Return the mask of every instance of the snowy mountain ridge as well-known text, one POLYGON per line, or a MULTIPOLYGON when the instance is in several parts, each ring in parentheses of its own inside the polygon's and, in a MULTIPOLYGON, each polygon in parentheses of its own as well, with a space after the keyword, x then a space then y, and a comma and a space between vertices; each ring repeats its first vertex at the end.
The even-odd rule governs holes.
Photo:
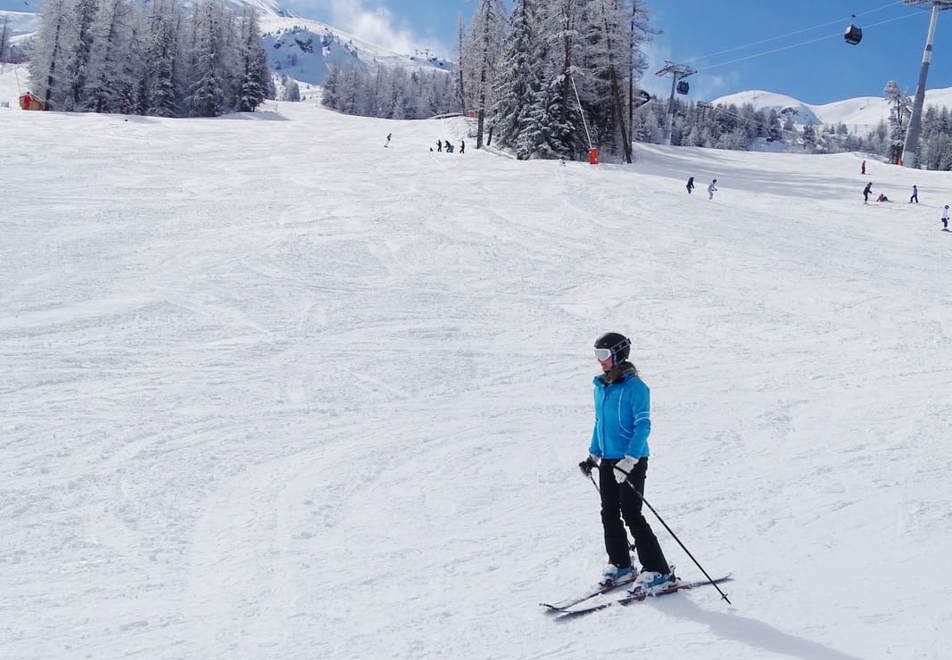
MULTIPOLYGON (((889 106, 882 97, 870 96, 851 98, 824 104, 809 104, 787 95, 760 90, 749 90, 720 97, 710 102, 714 105, 741 105, 752 104, 756 110, 775 110, 779 112, 793 112, 795 123, 803 125, 834 125, 843 123, 853 132, 860 133, 874 129, 882 120, 888 120, 889 106)), ((952 87, 927 90, 925 100, 925 107, 934 106, 952 108, 952 87)))

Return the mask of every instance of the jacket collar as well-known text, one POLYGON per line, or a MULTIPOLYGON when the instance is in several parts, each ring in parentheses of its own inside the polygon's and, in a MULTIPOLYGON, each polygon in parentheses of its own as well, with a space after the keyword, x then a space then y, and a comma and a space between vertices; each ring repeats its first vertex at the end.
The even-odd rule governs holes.
POLYGON ((623 382, 637 375, 637 371, 632 363, 626 361, 614 366, 608 371, 594 377, 595 384, 603 387, 623 382))

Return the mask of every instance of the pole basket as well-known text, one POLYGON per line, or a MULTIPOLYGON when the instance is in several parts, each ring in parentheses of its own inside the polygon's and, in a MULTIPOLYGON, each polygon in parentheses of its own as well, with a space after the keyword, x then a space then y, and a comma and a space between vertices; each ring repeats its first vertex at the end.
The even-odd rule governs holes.
POLYGON ((599 150, 596 148, 590 148, 588 151, 588 160, 589 164, 595 165, 599 164, 599 150))

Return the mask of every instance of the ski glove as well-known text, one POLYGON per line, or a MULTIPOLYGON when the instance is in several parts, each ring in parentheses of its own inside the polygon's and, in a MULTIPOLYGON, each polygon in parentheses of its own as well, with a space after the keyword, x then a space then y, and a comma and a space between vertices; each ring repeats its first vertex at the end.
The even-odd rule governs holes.
POLYGON ((630 456, 626 456, 614 465, 614 476, 617 483, 622 484, 627 480, 640 459, 637 459, 630 456))
POLYGON ((599 458, 593 454, 590 454, 586 459, 577 465, 584 476, 590 477, 593 470, 598 467, 599 462, 599 458))

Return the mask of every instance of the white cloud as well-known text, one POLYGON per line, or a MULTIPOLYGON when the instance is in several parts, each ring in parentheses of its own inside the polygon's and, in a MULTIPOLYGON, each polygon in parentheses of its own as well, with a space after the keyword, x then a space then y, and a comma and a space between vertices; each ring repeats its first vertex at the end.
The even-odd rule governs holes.
POLYGON ((431 51, 439 51, 444 44, 435 43, 435 39, 417 36, 408 25, 397 17, 387 8, 372 0, 299 0, 294 4, 306 13, 308 7, 318 9, 328 16, 327 21, 330 25, 375 45, 398 53, 409 54, 416 50, 429 47, 431 51))

